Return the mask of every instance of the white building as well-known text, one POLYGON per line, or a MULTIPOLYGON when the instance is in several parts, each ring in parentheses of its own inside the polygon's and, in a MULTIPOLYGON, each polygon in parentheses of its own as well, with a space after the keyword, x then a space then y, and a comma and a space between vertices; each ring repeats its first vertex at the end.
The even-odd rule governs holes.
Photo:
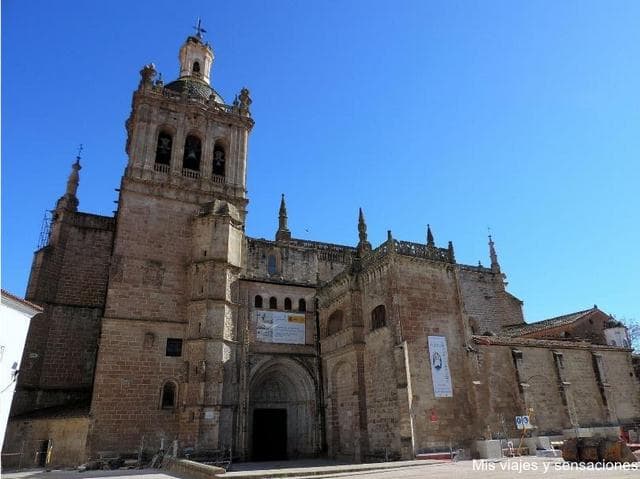
POLYGON ((40 307, 11 294, 1 289, 0 316, 1 320, 0 335, 0 435, 4 438, 17 377, 31 318, 42 311, 40 307))
POLYGON ((623 347, 627 348, 631 347, 631 343, 628 332, 627 328, 622 325, 621 326, 606 328, 604 331, 606 340, 608 345, 623 347))

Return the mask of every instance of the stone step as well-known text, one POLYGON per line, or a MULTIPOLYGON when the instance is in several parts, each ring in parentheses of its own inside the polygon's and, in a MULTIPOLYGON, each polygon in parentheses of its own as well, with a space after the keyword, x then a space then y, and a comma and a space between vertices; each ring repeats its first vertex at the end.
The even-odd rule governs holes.
POLYGON ((451 453, 447 452, 436 452, 432 453, 424 453, 416 455, 416 459, 419 460, 451 460, 451 453))

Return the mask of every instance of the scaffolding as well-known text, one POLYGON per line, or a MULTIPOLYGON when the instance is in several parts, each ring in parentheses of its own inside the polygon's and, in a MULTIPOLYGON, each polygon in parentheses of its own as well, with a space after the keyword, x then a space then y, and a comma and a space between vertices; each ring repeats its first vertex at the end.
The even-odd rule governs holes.
POLYGON ((51 228, 53 220, 53 210, 46 210, 43 217, 39 238, 38 242, 37 249, 40 249, 48 245, 51 233, 51 228))

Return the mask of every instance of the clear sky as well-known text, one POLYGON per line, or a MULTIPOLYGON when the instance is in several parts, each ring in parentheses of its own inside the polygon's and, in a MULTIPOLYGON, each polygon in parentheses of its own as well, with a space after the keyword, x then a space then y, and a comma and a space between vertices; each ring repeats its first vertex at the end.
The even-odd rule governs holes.
POLYGON ((242 86, 250 88, 256 125, 250 139, 248 191, 250 199, 247 233, 254 237, 274 238, 280 193, 286 193, 290 226, 295 237, 353 245, 357 242, 357 208, 364 207, 371 242, 377 247, 391 228, 395 238, 424 243, 427 222, 431 224, 439 246, 452 239, 459 262, 488 265, 487 228, 491 227, 510 291, 523 300, 529 322, 597 305, 619 317, 640 318, 640 2, 636 1, 351 1, 104 1, 3 1, 2 6, 2 287, 23 296, 44 213, 62 193, 79 143, 84 145, 79 195, 81 211, 111 215, 125 161, 125 123, 141 66, 153 61, 167 82, 178 76, 178 49, 200 16, 216 53, 212 85, 229 103, 242 86))

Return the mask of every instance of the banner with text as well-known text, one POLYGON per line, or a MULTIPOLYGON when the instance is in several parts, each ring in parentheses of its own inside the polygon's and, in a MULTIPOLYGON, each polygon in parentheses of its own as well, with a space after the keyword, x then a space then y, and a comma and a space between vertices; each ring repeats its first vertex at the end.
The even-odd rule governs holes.
POLYGON ((428 336, 428 345, 434 393, 435 397, 453 397, 451 377, 448 362, 448 355, 447 351, 446 338, 442 336, 428 336))
POLYGON ((255 310, 253 313, 256 326, 256 331, 257 341, 273 343, 300 344, 305 344, 305 315, 276 311, 255 310))

